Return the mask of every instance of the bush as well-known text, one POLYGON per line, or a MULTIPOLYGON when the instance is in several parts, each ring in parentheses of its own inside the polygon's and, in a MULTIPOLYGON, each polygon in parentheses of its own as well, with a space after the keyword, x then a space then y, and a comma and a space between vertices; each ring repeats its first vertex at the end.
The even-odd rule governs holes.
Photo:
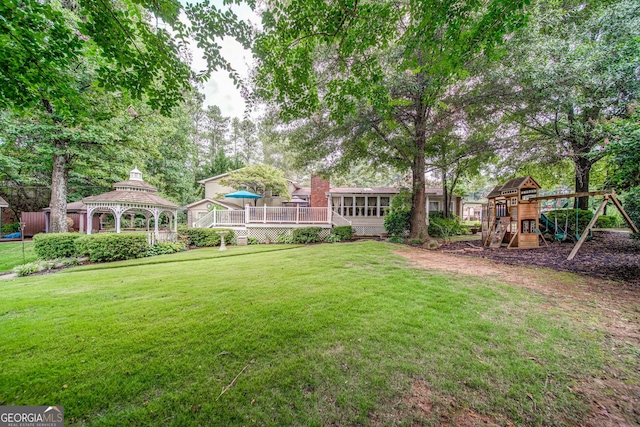
POLYGON ((391 236, 401 236, 405 235, 409 232, 410 226, 410 211, 396 211, 388 214, 384 219, 384 227, 387 233, 391 236))
POLYGON ((298 228, 294 229, 292 233, 292 237, 293 243, 302 243, 306 244, 309 243, 313 243, 321 241, 320 234, 323 228, 319 227, 306 227, 302 228, 298 228))
POLYGON ((33 239, 34 245, 34 250, 39 259, 54 259, 59 258, 72 257, 76 255, 76 250, 75 241, 85 235, 78 233, 53 233, 47 234, 41 233, 35 235, 33 239))
POLYGON ((260 243, 258 239, 259 238, 252 237, 248 237, 247 240, 247 244, 250 245, 258 245, 260 243))
POLYGON ((16 232, 20 232, 20 225, 19 221, 14 223, 8 224, 3 225, 0 230, 2 234, 8 234, 16 232))
POLYGON ((410 239, 409 242, 409 244, 414 245, 422 245, 426 242, 422 239, 410 239))
POLYGON ((277 236, 275 241, 276 243, 285 244, 290 244, 294 243, 292 235, 287 233, 282 233, 277 236))
POLYGON ((616 227, 617 222, 617 218, 614 216, 604 215, 600 215, 596 221, 596 228, 612 228, 616 227))
POLYGON ((450 218, 446 219, 439 216, 430 217, 428 230, 428 234, 433 237, 438 237, 448 239, 453 235, 462 234, 468 232, 468 229, 460 221, 458 217, 450 218))
POLYGON ((93 262, 100 262, 121 260, 144 257, 149 250, 146 233, 105 233, 103 234, 86 235, 77 240, 76 245, 76 250, 79 255, 86 255, 93 262))
POLYGON ((396 243, 403 244, 405 241, 405 239, 399 236, 393 236, 389 238, 388 241, 392 243, 396 243))
POLYGON ((327 235, 324 240, 327 243, 337 243, 341 241, 340 235, 339 237, 337 234, 331 234, 327 235))
POLYGON ((333 234, 339 238, 338 242, 339 241, 346 241, 351 240, 352 235, 354 231, 352 227, 353 226, 348 225, 346 226, 335 226, 333 229, 333 234))
POLYGON ((225 243, 230 244, 235 241, 235 233, 233 229, 215 228, 187 228, 185 233, 188 237, 189 244, 198 247, 204 247, 219 246, 221 242, 221 236, 217 233, 224 230, 229 232, 225 237, 225 243))
POLYGON ((21 277, 25 276, 42 271, 41 261, 35 261, 30 263, 19 265, 13 268, 12 271, 16 274, 21 277))
MULTIPOLYGON (((623 205, 624 209, 631 219, 636 226, 636 227, 640 227, 640 186, 632 188, 624 197, 623 205)), ((640 234, 633 233, 633 237, 640 239, 640 234)))
POLYGON ((39 260, 29 263, 17 266, 12 269, 12 271, 21 277, 40 272, 46 270, 50 270, 59 267, 76 265, 79 263, 77 258, 72 257, 68 258, 64 258, 51 260, 39 260))
POLYGON ((163 243, 157 243, 148 249, 145 255, 148 256, 152 256, 170 254, 186 250, 186 244, 182 242, 165 242, 163 243))

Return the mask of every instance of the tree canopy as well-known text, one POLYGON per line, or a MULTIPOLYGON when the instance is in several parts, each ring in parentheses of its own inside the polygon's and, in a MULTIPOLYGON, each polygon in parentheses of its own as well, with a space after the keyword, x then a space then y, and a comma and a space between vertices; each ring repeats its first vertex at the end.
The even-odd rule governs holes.
POLYGON ((465 65, 476 55, 492 56, 505 35, 523 23, 524 19, 520 12, 524 1, 424 1, 362 3, 356 0, 327 3, 315 0, 270 2, 262 17, 264 32, 257 36, 255 48, 258 59, 257 96, 278 103, 285 119, 311 117, 318 122, 327 122, 325 128, 357 123, 362 125, 360 129, 345 133, 332 140, 339 144, 357 134, 371 136, 359 139, 357 153, 364 154, 370 153, 389 164, 400 162, 404 168, 412 171, 413 208, 411 214, 411 238, 423 238, 427 236, 425 197, 425 152, 431 115, 449 85, 465 75, 465 65))

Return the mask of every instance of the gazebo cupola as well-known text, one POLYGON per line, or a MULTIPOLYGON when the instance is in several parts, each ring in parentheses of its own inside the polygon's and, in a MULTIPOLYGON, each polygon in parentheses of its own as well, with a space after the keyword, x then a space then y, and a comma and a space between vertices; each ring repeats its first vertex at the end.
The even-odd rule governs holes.
MULTIPOLYGON (((115 216, 116 232, 121 232, 120 224, 122 215, 126 213, 133 214, 139 212, 143 214, 148 221, 150 217, 154 218, 155 230, 158 234, 158 224, 160 215, 164 213, 168 215, 173 231, 177 233, 177 205, 157 195, 157 188, 143 181, 142 172, 135 168, 130 173, 129 179, 113 184, 113 191, 94 196, 87 197, 82 200, 87 205, 87 219, 89 224, 94 213, 111 213, 115 216)), ((86 233, 92 233, 89 228, 86 233)))

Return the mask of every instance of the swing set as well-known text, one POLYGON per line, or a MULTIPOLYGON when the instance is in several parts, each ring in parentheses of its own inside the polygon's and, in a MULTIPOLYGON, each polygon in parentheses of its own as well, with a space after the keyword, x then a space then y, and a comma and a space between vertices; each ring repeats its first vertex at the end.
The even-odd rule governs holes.
MULTIPOLYGON (((572 260, 575 256, 583 244, 588 238, 592 238, 592 231, 596 223, 599 216, 603 214, 609 201, 611 201, 614 207, 618 210, 628 226, 633 232, 638 233, 638 229, 626 212, 617 198, 614 190, 604 190, 602 191, 586 192, 532 197, 528 200, 533 201, 539 201, 566 198, 577 198, 597 196, 602 196, 603 200, 593 216, 591 220, 582 233, 579 232, 578 217, 578 209, 575 209, 575 236, 576 244, 566 260, 572 260)), ((568 235, 568 222, 569 214, 565 215, 565 228, 559 234, 557 224, 557 216, 555 226, 555 238, 561 240, 566 240, 568 235)), ((543 236, 542 239, 547 243, 543 236)))
POLYGON ((540 223, 553 232, 555 239, 565 241, 570 239, 577 242, 567 259, 572 260, 586 240, 592 237, 592 230, 599 216, 603 214, 606 206, 610 201, 616 207, 631 230, 638 234, 638 229, 621 205, 613 190, 539 196, 540 187, 534 179, 528 176, 513 179, 501 186, 496 187, 488 194, 488 204, 484 205, 482 232, 483 241, 485 245, 494 248, 507 244, 507 248, 512 249, 536 248, 540 246, 539 236, 547 247, 548 243, 540 231, 540 223), (566 212, 563 229, 556 216, 553 221, 541 212, 539 201, 587 197, 602 196, 603 200, 585 229, 580 233, 578 211, 577 209, 573 236, 569 232, 569 208, 566 212))

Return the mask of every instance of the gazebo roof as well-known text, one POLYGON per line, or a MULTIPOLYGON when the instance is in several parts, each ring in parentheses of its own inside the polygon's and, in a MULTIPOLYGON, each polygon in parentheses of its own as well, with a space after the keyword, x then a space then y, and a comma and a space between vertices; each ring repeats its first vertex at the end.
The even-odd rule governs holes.
POLYGON ((95 196, 83 197, 82 202, 93 205, 103 203, 141 204, 142 205, 170 208, 174 209, 179 207, 176 204, 163 198, 156 194, 157 188, 147 183, 142 180, 142 173, 136 168, 131 171, 129 180, 127 180, 113 184, 115 190, 95 196))
POLYGON ((1 197, 0 198, 0 208, 7 208, 9 206, 7 202, 1 197))

